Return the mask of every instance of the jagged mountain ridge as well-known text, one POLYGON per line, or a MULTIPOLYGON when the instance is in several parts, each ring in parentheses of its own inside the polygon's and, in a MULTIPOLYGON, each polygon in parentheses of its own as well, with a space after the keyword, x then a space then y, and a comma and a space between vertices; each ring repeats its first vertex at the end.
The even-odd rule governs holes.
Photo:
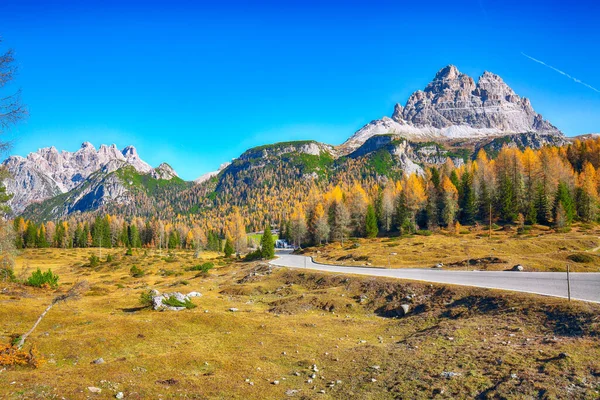
MULTIPOLYGON (((334 181, 351 172, 353 179, 383 179, 413 172, 422 173, 426 166, 443 164, 449 157, 456 165, 474 157, 480 148, 494 156, 504 145, 537 148, 546 145, 564 145, 569 141, 558 129, 534 112, 528 99, 520 97, 496 75, 486 72, 476 82, 451 65, 439 71, 425 90, 412 93, 404 108, 397 103, 392 117, 374 121, 362 128, 345 143, 337 147, 314 141, 285 142, 251 148, 230 163, 222 164, 219 170, 204 175, 193 182, 184 184, 170 166, 163 164, 154 170, 140 159, 131 145, 119 153, 115 146, 101 146, 97 156, 98 160, 110 160, 94 173, 89 173, 99 161, 81 175, 69 174, 58 174, 63 184, 60 188, 52 174, 26 174, 41 193, 55 193, 40 204, 32 204, 24 214, 39 219, 62 217, 71 213, 101 210, 136 215, 199 213, 204 209, 247 201, 256 203, 256 193, 274 190, 282 194, 286 187, 300 197, 311 181, 334 181), (163 186, 169 188, 156 197, 154 188, 163 186), (128 165, 132 166, 127 174, 113 172, 125 170, 128 165)), ((64 166, 51 148, 35 156, 64 166)), ((28 166, 15 157, 14 163, 28 170, 28 166)), ((84 144, 78 152, 92 145, 84 144)))
POLYGON ((70 191, 83 183, 91 175, 115 162, 119 165, 130 165, 138 171, 145 174, 149 173, 168 176, 178 176, 169 166, 170 172, 162 165, 156 170, 140 158, 134 146, 128 146, 121 150, 117 149, 116 145, 101 145, 98 150, 89 142, 84 142, 78 150, 74 152, 63 151, 59 152, 55 147, 43 148, 24 157, 18 156, 10 156, 1 164, 6 168, 10 176, 5 183, 8 192, 14 194, 9 204, 15 214, 20 214, 31 202, 39 202, 70 191))
POLYGON ((430 140, 447 141, 459 139, 470 139, 475 140, 512 134, 533 132, 564 139, 563 133, 534 111, 529 100, 518 96, 499 76, 487 71, 483 73, 477 82, 469 76, 460 72, 455 66, 450 65, 440 70, 424 90, 418 90, 411 95, 404 106, 396 105, 392 116, 372 121, 359 130, 340 147, 341 151, 348 153, 357 148, 369 138, 375 135, 394 133, 412 140, 430 140))

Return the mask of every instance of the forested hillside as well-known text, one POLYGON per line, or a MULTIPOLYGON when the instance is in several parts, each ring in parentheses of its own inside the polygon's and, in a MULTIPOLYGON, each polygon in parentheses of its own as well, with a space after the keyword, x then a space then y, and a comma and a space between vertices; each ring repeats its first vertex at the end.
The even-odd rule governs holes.
POLYGON ((22 219, 15 220, 18 245, 28 247, 146 246, 155 247, 220 248, 219 240, 229 239, 240 252, 247 244, 245 233, 260 230, 267 225, 280 227, 282 236, 298 244, 343 240, 351 236, 393 235, 421 230, 458 229, 460 225, 486 225, 490 223, 515 224, 524 229, 527 225, 542 224, 566 230, 573 221, 594 222, 598 220, 598 194, 600 187, 600 138, 594 138, 560 147, 546 147, 536 150, 504 146, 493 159, 481 147, 472 161, 466 151, 448 150, 437 144, 412 143, 395 137, 382 137, 379 144, 365 143, 368 148, 334 159, 329 148, 314 142, 284 143, 250 150, 208 182, 178 191, 154 185, 156 203, 150 204, 146 215, 133 215, 133 206, 106 208, 114 212, 74 214, 62 221, 45 222, 22 219), (411 153, 410 160, 402 158, 411 153), (104 237, 102 244, 96 237, 104 237))

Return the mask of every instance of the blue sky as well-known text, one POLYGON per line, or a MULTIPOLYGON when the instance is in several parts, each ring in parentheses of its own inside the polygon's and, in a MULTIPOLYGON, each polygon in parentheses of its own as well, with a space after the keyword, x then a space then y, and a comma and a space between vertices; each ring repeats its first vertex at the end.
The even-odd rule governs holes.
POLYGON ((569 136, 600 131, 600 93, 523 56, 523 52, 599 89, 600 32, 597 28, 600 6, 595 2, 486 0, 398 2, 328 2, 294 1, 287 2, 111 1, 98 2, 4 0, 0 1, 0 34, 3 38, 2 49, 14 48, 20 70, 15 84, 2 90, 20 89, 31 116, 7 135, 16 141, 11 153, 23 155, 52 144, 59 149, 76 150, 82 142, 136 146, 142 158, 154 166, 165 160, 185 179, 193 179, 253 146, 277 141, 311 139, 339 145, 366 122, 392 113, 394 103, 404 103, 413 90, 422 89, 444 65, 451 64, 477 78, 485 69, 499 74, 518 94, 530 98, 535 109, 569 136))

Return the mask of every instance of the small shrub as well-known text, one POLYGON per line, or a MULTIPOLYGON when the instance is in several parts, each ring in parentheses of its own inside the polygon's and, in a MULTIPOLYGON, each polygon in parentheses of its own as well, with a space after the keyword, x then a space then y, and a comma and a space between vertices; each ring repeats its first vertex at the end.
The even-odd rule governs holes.
POLYGON ((107 255, 106 262, 108 263, 113 261, 113 259, 112 255, 108 254, 110 255, 107 255))
POLYGON ((214 264, 211 262, 206 262, 200 265, 196 265, 189 268, 188 267, 188 271, 200 271, 204 273, 208 273, 209 271, 210 270, 214 268, 214 264))
POLYGON ((162 301, 164 302, 161 302, 165 305, 173 307, 184 307, 188 309, 191 309, 197 307, 190 301, 192 300, 186 299, 184 303, 180 301, 176 298, 172 296, 162 301))
POLYGON ((128 256, 133 256, 133 253, 132 248, 128 248, 126 251, 125 255, 128 256))
MULTIPOLYGON (((44 360, 39 356, 36 349, 33 347, 29 352, 18 349, 16 346, 8 344, 0 344, 0 366, 28 366, 34 368, 36 368, 40 366, 44 360)), ((17 336, 13 341, 16 343, 21 338, 17 336)))
POLYGON ((582 253, 579 253, 575 254, 571 254, 566 258, 570 260, 577 263, 592 263, 595 261, 595 257, 591 255, 582 253))
POLYGON ((89 262, 90 266, 94 268, 98 266, 100 262, 100 260, 98 256, 92 254, 89 258, 89 262))
POLYGON ((167 257, 163 258, 164 261, 169 263, 176 262, 177 260, 177 256, 176 258, 173 254, 169 253, 167 257))
POLYGON ((54 288, 58 287, 58 282, 59 278, 56 274, 55 276, 49 268, 47 272, 42 272, 39 268, 33 272, 31 276, 27 279, 26 284, 30 286, 39 287, 47 287, 54 288))
POLYGON ((140 304, 144 307, 152 307, 153 304, 152 299, 152 291, 150 290, 145 290, 147 291, 143 291, 140 295, 140 300, 139 298, 140 304))
POLYGON ((244 257, 244 261, 253 261, 258 260, 262 258, 262 253, 260 249, 258 249, 254 251, 249 253, 244 257))
POLYGON ((425 236, 430 236, 434 233, 432 231, 428 230, 419 230, 415 232, 416 235, 425 236))
POLYGON ((11 266, 4 266, 0 267, 0 281, 2 281, 7 282, 5 281, 13 282, 17 279, 16 278, 14 274, 14 271, 11 266))
POLYGON ((145 272, 141 269, 134 265, 130 268, 130 273, 132 276, 137 278, 142 277, 145 275, 145 272))

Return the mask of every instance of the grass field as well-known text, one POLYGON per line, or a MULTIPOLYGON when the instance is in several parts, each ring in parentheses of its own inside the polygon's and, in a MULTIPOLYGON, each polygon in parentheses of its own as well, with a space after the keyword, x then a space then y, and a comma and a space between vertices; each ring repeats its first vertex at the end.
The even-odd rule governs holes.
MULTIPOLYGON (((125 399, 170 398, 235 398, 239 399, 296 398, 310 399, 467 398, 598 398, 600 391, 600 305, 496 291, 314 273, 272 268, 262 263, 225 262, 213 253, 202 254, 203 260, 194 260, 192 252, 179 251, 168 257, 155 251, 136 251, 134 256, 124 256, 124 250, 109 250, 115 260, 91 269, 86 260, 98 250, 27 250, 20 255, 14 272, 23 279, 35 268, 51 269, 61 277, 58 292, 64 292, 77 280, 88 279, 91 288, 81 300, 56 305, 26 342, 25 349, 34 344, 47 361, 39 368, 0 368, 0 398, 15 399, 108 399, 123 391, 125 399), (197 308, 176 312, 160 312, 140 308, 139 295, 148 288, 186 293, 199 290, 204 296, 194 299, 197 308), (206 275, 184 269, 210 258, 217 266, 206 275), (146 272, 142 278, 133 278, 129 272, 133 264, 146 272), (410 313, 401 317, 401 304, 410 304, 410 313), (88 386, 101 388, 99 395, 89 391, 88 386), (104 364, 91 363, 102 356, 104 364)), ((13 335, 25 332, 57 292, 6 283, 0 284, 0 341, 8 342, 13 335)), ((404 247, 405 239, 391 242, 404 247)), ((420 237, 405 242, 428 240, 420 237)))
POLYGON ((513 230, 507 231, 500 229, 494 231, 490 240, 487 231, 471 232, 465 230, 463 234, 456 234, 448 232, 436 233, 430 236, 413 235, 409 237, 400 237, 373 239, 354 239, 345 243, 343 248, 339 242, 319 247, 306 249, 305 254, 313 255, 316 261, 344 265, 358 265, 389 266, 393 268, 429 268, 441 262, 449 269, 503 270, 521 263, 527 271, 566 271, 566 264, 570 265, 572 271, 591 272, 600 272, 600 228, 580 226, 574 227, 570 232, 557 234, 544 227, 535 227, 526 234, 518 234, 513 230), (587 256, 585 262, 576 262, 568 258, 583 254, 587 256))

